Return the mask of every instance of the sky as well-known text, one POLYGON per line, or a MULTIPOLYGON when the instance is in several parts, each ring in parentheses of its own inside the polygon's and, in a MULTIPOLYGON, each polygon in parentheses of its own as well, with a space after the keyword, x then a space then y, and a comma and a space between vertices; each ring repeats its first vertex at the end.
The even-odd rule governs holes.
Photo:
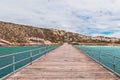
POLYGON ((54 28, 56 29, 69 31, 78 33, 91 36, 98 36, 115 37, 120 38, 120 0, 0 0, 0 21, 13 22, 13 23, 29 25, 46 28, 54 28))

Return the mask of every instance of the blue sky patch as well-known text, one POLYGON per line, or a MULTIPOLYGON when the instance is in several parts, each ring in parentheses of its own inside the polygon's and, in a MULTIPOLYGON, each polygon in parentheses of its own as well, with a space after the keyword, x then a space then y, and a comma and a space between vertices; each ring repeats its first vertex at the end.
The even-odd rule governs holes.
POLYGON ((102 32, 101 34, 108 35, 113 33, 114 32, 107 31, 106 32, 102 32))
POLYGON ((101 35, 103 36, 112 37, 116 37, 120 38, 120 0, 18 0, 0 0, 0 21, 12 22, 15 23, 20 24, 31 25, 46 28, 52 28, 69 31, 78 33, 83 34, 85 33, 86 35, 95 36, 101 35), (25 4, 22 3, 27 3, 27 5, 25 4), (61 26, 58 26, 59 25, 61 26))

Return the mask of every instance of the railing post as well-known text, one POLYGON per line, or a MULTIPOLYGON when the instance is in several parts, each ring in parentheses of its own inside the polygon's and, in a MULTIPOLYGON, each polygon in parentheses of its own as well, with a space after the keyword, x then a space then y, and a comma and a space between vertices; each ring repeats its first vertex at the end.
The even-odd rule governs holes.
POLYGON ((30 52, 30 64, 32 64, 32 49, 30 52))
POLYGON ((99 53, 99 63, 101 63, 101 50, 99 53))
POLYGON ((39 51, 39 58, 40 56, 41 52, 40 54, 40 48, 39 51))
POLYGON ((116 71, 116 63, 115 62, 116 58, 117 57, 113 56, 113 70, 116 71))
POLYGON ((47 46, 45 46, 45 57, 46 55, 47 51, 46 53, 47 49, 47 46))
POLYGON ((13 63, 12 61, 13 65, 13 75, 15 72, 15 55, 13 55, 13 63))

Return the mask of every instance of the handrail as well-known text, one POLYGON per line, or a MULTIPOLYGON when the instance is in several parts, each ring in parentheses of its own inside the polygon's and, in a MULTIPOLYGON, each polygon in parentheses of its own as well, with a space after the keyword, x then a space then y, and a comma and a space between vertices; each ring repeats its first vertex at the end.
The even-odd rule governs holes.
MULTIPOLYGON (((0 56, 0 59, 7 57, 10 57, 11 55, 12 63, 9 63, 0 67, 0 70, 6 69, 7 68, 11 66, 12 66, 13 70, 12 68, 12 72, 4 76, 3 77, 2 79, 6 78, 7 76, 13 73, 13 74, 17 71, 16 66, 16 64, 20 64, 18 63, 22 62, 26 60, 30 60, 28 63, 23 66, 23 67, 28 64, 31 64, 34 60, 38 59, 36 58, 35 57, 37 56, 40 57, 42 55, 47 53, 47 52, 52 50, 58 47, 59 46, 56 46, 52 45, 54 46, 51 45, 47 46, 43 46, 42 48, 38 48, 30 50, 22 51, 23 52, 18 52, 6 55, 0 56), (26 52, 30 52, 26 54, 30 54, 28 56, 21 59, 17 61, 16 60, 15 62, 16 58, 15 59, 16 55, 26 53, 26 52), (32 54, 35 52, 33 51, 38 51, 37 54, 32 54), (43 51, 40 50, 43 49, 43 51), (32 58, 35 58, 35 59, 34 59, 32 58), (39 56, 39 55, 40 55, 40 56, 39 56)), ((1 79, 1 78, 0 77, 0 79, 1 79)))
MULTIPOLYGON (((17 54, 23 53, 31 51, 31 50, 25 50, 27 51, 18 52, 6 55, 0 56, 0 58, 7 57, 17 54)), ((46 47, 41 47, 43 48, 32 49, 32 51, 34 51, 40 49, 45 48, 46 47)))
POLYGON ((85 48, 83 47, 81 48, 81 47, 77 47, 77 46, 75 46, 77 49, 79 49, 83 51, 83 53, 86 53, 90 58, 94 59, 96 61, 102 65, 104 66, 116 74, 120 77, 120 71, 119 72, 117 71, 118 68, 120 69, 120 64, 118 65, 118 63, 119 61, 116 61, 116 58, 117 60, 120 60, 120 56, 115 56, 115 55, 112 55, 101 51, 101 50, 94 50, 89 48, 85 48), (105 64, 107 62, 108 64, 111 65, 112 67, 108 67, 108 65, 107 64, 105 64), (112 59, 112 61, 111 60, 110 61, 106 59, 106 58, 109 58, 112 59), (96 54, 97 54, 97 57, 96 57, 96 54), (106 55, 106 56, 103 55, 106 55), (105 58, 105 57, 107 57, 105 58), (103 56, 104 56, 104 57, 103 56))
MULTIPOLYGON (((117 56, 110 54, 103 52, 101 52, 101 50, 98 51, 97 49, 96 51, 101 53, 102 55, 102 53, 107 55, 113 56, 117 58, 120 58, 120 56, 117 56)), ((94 51, 96 50, 92 50, 88 48, 85 50, 89 50, 94 51)))

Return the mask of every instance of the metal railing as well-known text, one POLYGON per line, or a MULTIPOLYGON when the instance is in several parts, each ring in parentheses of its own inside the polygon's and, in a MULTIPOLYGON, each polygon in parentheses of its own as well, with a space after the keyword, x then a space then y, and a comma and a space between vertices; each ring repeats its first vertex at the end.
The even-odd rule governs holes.
POLYGON ((7 77, 12 74, 13 74, 20 69, 30 64, 32 64, 32 62, 39 58, 41 56, 58 47, 58 46, 53 45, 51 46, 44 46, 44 47, 31 50, 24 51, 10 54, 6 55, 0 56, 0 80, 1 80, 7 77))
POLYGON ((88 55, 86 56, 88 56, 94 60, 99 63, 103 66, 111 71, 120 77, 120 56, 116 56, 109 54, 111 53, 106 53, 99 50, 94 50, 87 48, 82 48, 75 46, 76 48, 80 50, 84 53, 88 55))

